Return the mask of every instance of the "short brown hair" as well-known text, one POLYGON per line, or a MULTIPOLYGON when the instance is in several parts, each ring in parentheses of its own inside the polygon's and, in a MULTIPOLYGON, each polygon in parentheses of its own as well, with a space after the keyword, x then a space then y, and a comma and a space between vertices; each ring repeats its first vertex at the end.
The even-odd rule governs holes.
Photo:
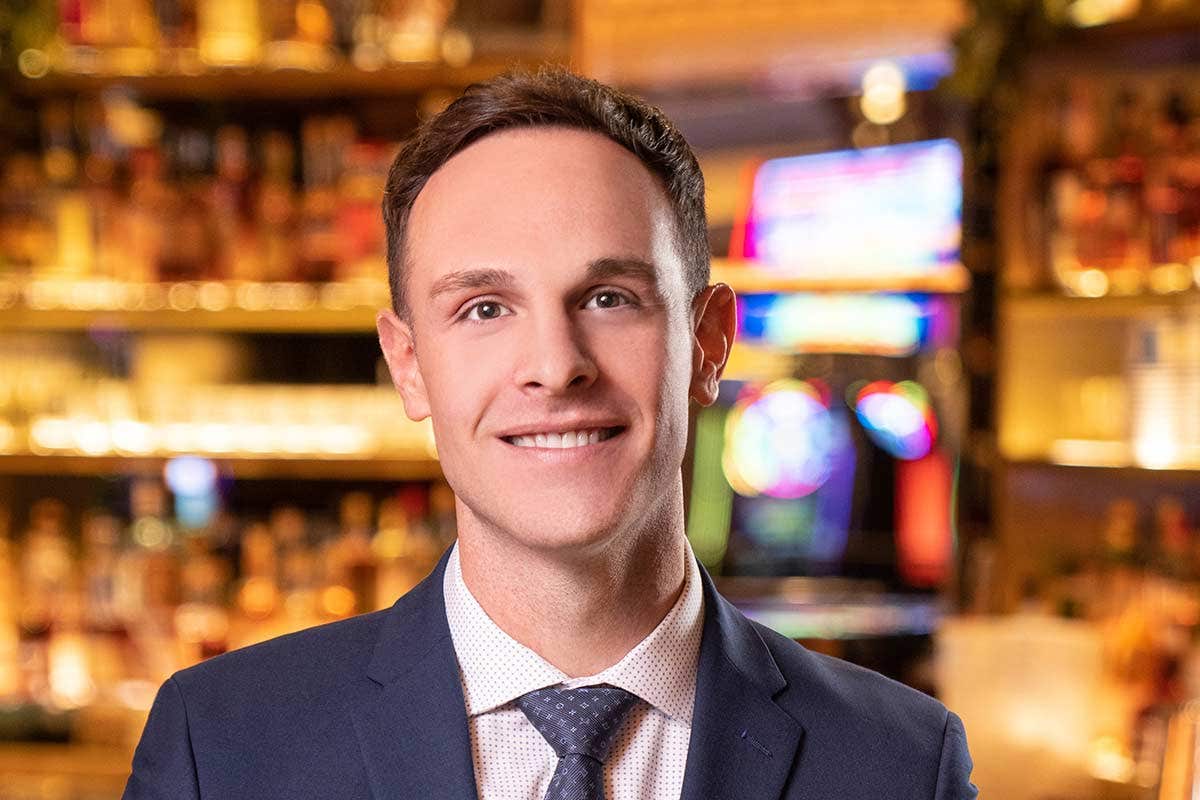
POLYGON ((403 265, 407 224, 411 208, 428 179, 454 155, 488 134, 515 128, 562 126, 600 133, 632 152, 664 185, 676 218, 676 236, 684 264, 686 287, 692 297, 709 283, 710 265, 703 178, 697 159, 681 133, 659 109, 609 86, 556 67, 535 72, 513 71, 471 86, 442 112, 422 123, 397 155, 390 169, 382 205, 387 237, 387 261, 393 309, 406 320, 410 312, 405 295, 403 265))

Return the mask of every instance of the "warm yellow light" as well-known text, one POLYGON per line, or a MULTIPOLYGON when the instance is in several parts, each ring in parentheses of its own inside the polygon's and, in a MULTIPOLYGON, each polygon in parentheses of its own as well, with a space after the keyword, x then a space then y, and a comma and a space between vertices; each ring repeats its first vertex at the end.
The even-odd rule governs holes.
POLYGON ((443 34, 441 42, 441 54, 444 61, 452 67, 464 67, 471 61, 473 54, 473 43, 470 36, 462 30, 450 29, 443 34))
POLYGON ((209 311, 220 311, 228 308, 232 300, 232 293, 227 285, 219 282, 205 282, 199 289, 197 298, 200 307, 209 311))
POLYGON ((60 708, 77 708, 87 704, 95 697, 96 687, 91 677, 85 644, 81 636, 77 634, 58 634, 52 638, 48 648, 49 680, 52 702, 60 708))
POLYGON ((338 454, 350 454, 361 453, 367 450, 371 439, 369 432, 359 425, 341 424, 320 426, 317 430, 315 438, 319 449, 323 452, 338 454))
POLYGON ((112 451, 113 446, 108 425, 98 420, 76 421, 73 426, 73 435, 75 446, 83 453, 89 455, 101 455, 112 451))
POLYGON ((894 123, 902 117, 906 111, 906 102, 904 92, 898 92, 888 87, 880 87, 864 92, 860 102, 860 107, 864 117, 869 121, 877 125, 886 125, 894 123))
POLYGON ((143 711, 147 711, 151 708, 158 689, 158 684, 149 680, 130 679, 121 681, 116 685, 114 693, 118 701, 127 708, 143 711))
POLYGON ((112 423, 110 436, 113 445, 118 452, 141 455, 151 453, 155 447, 155 432, 151 425, 133 420, 119 420, 112 423))
POLYGON ((198 293, 196 289, 193 285, 185 283, 178 283, 171 286, 168 292, 168 303, 173 310, 188 311, 195 309, 198 303, 198 293))
POLYGON ((1089 759, 1089 772, 1096 778, 1116 783, 1128 783, 1133 775, 1133 765, 1131 759, 1123 750, 1120 743, 1114 736, 1104 736, 1095 740, 1090 747, 1089 759))
POLYGON ((165 449, 175 452, 187 452, 197 449, 194 445, 198 442, 196 427, 187 423, 171 423, 162 427, 161 440, 165 449))
POLYGON ((44 417, 34 421, 30 429, 30 436, 31 444, 35 449, 50 450, 66 450, 72 447, 72 433, 71 424, 66 420, 59 418, 44 417))
POLYGON ((37 79, 45 76, 50 70, 50 60, 48 55, 45 51, 30 48, 21 52, 18 57, 18 68, 22 75, 28 78, 37 79))
POLYGON ((321 606, 324 612, 332 616, 339 617, 351 615, 355 608, 355 598, 353 593, 349 588, 338 585, 334 585, 325 588, 321 593, 321 606))
POLYGON ((315 452, 315 439, 314 432, 310 426, 299 424, 288 424, 283 427, 283 434, 279 442, 282 451, 289 453, 300 454, 315 452))
POLYGON ((906 81, 903 71, 894 62, 882 61, 873 65, 867 70, 862 79, 862 97, 860 101, 861 111, 867 120, 878 125, 885 125, 893 123, 902 117, 906 110, 905 93, 907 89, 906 81))
POLYGON ((1106 273, 1097 269, 1086 269, 1078 276, 1078 290, 1081 295, 1087 297, 1101 297, 1107 294, 1110 288, 1110 282, 1106 273))
POLYGON ((270 580, 265 578, 251 578, 246 581, 238 595, 238 605, 246 615, 252 618, 259 619, 269 616, 276 608, 278 601, 278 593, 276 588, 270 580))
POLYGON ((10 423, 6 421, 0 420, 0 453, 12 452, 16 446, 17 435, 15 427, 10 423))
POLYGON ((234 451, 237 447, 235 439, 233 426, 222 423, 209 423, 200 426, 199 441, 204 452, 223 453, 234 451))

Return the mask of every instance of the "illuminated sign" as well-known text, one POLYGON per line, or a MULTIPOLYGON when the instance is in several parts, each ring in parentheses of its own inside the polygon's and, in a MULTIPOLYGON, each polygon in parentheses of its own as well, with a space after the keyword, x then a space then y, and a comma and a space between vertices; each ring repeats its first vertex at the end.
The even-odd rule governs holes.
POLYGON ((953 311, 945 297, 917 295, 788 293, 738 295, 738 338, 749 343, 807 352, 838 352, 909 356, 927 345, 942 346, 954 343, 957 333, 953 311))
POLYGON ((956 143, 945 139, 858 150, 840 151, 764 161, 757 169, 731 242, 730 257, 754 260, 763 268, 798 278, 889 278, 926 276, 957 268, 961 241, 962 155, 956 143))

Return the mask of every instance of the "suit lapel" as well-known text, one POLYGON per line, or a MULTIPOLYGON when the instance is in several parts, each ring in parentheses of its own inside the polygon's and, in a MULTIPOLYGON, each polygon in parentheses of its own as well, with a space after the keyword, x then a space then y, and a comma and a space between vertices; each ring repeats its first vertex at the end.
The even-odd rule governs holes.
POLYGON ((787 684, 768 649, 749 621, 717 592, 707 572, 701 567, 706 613, 699 660, 693 721, 681 800, 717 800, 721 798, 778 798, 783 792, 804 733, 802 725, 772 700, 787 684))
MULTIPOLYGON (((360 701, 353 711, 355 727, 374 796, 381 799, 426 798, 477 800, 467 719, 454 650, 446 620, 442 585, 449 549, 431 575, 397 602, 385 620, 367 674, 381 688, 360 701)), ((803 726, 772 700, 787 684, 769 651, 749 621, 717 592, 706 570, 701 567, 706 613, 698 669, 692 728, 681 800, 714 800, 751 797, 761 800, 780 797, 790 774, 804 733, 803 726)))
POLYGON ((446 620, 442 585, 449 549, 431 575, 397 602, 385 620, 367 675, 381 686, 353 709, 354 722, 374 797, 391 800, 402 798, 477 798, 468 726, 455 653, 446 620))

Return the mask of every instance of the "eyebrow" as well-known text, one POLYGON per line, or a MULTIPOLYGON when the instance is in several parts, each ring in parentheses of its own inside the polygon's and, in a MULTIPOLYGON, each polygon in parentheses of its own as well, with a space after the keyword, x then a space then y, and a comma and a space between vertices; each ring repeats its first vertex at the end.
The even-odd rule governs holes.
POLYGON ((431 287, 429 295, 432 300, 443 294, 487 287, 511 288, 516 282, 515 277, 508 271, 496 269, 466 269, 449 273, 436 280, 431 287))
MULTIPOLYGON (((485 288, 495 288, 510 289, 516 285, 516 278, 511 272, 499 269, 486 268, 458 270, 447 274, 434 281, 428 296, 432 299, 448 293, 485 288)), ((638 258, 624 257, 605 257, 590 262, 587 268, 585 280, 589 282, 623 277, 635 278, 646 282, 657 291, 657 272, 653 265, 638 258)))

